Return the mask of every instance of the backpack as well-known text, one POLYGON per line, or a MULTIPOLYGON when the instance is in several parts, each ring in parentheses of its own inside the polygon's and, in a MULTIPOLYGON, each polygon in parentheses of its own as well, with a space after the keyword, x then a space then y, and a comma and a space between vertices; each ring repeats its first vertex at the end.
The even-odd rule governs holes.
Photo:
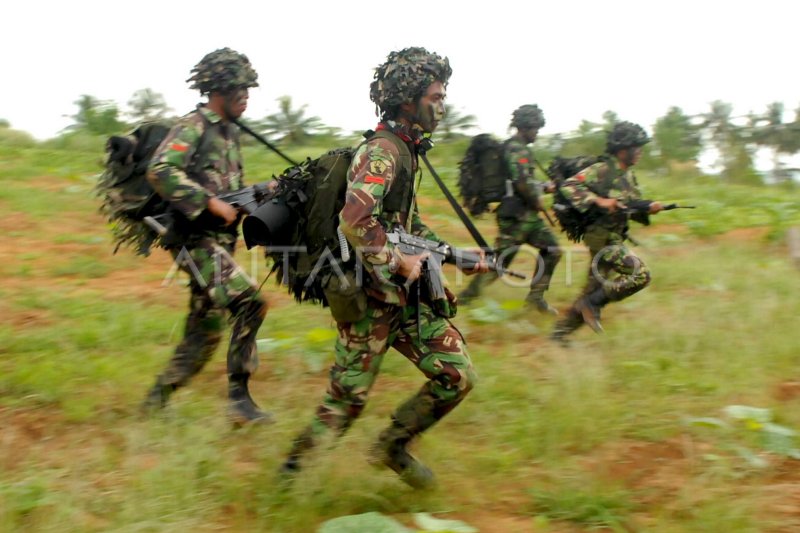
MULTIPOLYGON (((348 248, 347 242, 338 230, 339 214, 344 207, 348 180, 348 171, 358 147, 333 149, 315 159, 308 159, 296 166, 290 167, 277 177, 277 188, 270 200, 244 219, 242 230, 247 249, 257 245, 266 246, 266 256, 274 261, 270 274, 277 273, 279 282, 283 283, 298 302, 310 301, 331 307, 335 319, 347 321, 346 314, 355 303, 347 298, 362 299, 366 306, 365 296, 355 278, 355 257, 348 248), (347 287, 332 287, 348 277, 347 287)), ((403 141, 388 132, 366 133, 366 138, 381 137, 393 140, 400 150, 400 166, 409 176, 413 176, 411 153, 403 141)), ((386 203, 394 189, 385 198, 386 203)))
MULTIPOLYGON (((604 156, 578 156, 571 158, 556 157, 548 167, 547 173, 556 186, 553 196, 553 210, 564 232, 570 240, 577 243, 582 240, 587 228, 597 220, 602 214, 599 210, 592 208, 583 213, 574 207, 570 199, 562 192, 561 187, 567 179, 579 173, 586 168, 598 162, 606 160, 604 156)), ((606 179, 599 187, 589 187, 594 192, 602 196, 608 194, 607 190, 613 180, 613 174, 610 179, 606 179)))
MULTIPOLYGON (((124 245, 133 247, 138 255, 148 256, 152 247, 161 244, 161 236, 143 221, 145 217, 154 217, 168 212, 169 203, 161 198, 147 180, 148 167, 155 152, 171 129, 170 125, 164 122, 145 122, 136 127, 134 131, 126 136, 111 136, 106 143, 107 156, 104 169, 95 187, 95 193, 101 200, 100 212, 105 215, 112 226, 112 237, 115 243, 114 254, 124 245)), ((205 128, 198 142, 198 148, 191 163, 189 172, 202 167, 203 159, 210 137, 205 134, 209 129, 205 128)))
POLYGON ((505 144, 496 140, 491 134, 479 134, 472 139, 464 157, 459 164, 460 172, 458 183, 464 207, 474 216, 481 214, 488 210, 488 203, 498 202, 508 195, 507 183, 509 172, 505 156, 505 144))

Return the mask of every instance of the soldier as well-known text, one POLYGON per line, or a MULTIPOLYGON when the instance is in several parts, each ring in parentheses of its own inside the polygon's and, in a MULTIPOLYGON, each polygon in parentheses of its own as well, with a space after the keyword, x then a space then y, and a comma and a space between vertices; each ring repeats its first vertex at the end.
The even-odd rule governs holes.
POLYGON ((231 122, 241 116, 246 109, 249 88, 258 86, 257 75, 246 56, 228 48, 222 48, 207 54, 194 68, 188 81, 209 100, 180 119, 170 131, 154 155, 149 168, 148 180, 161 197, 169 202, 174 220, 165 241, 176 262, 190 277, 190 301, 184 336, 169 363, 145 399, 143 409, 147 411, 163 408, 174 391, 188 382, 211 358, 221 339, 224 327, 225 310, 229 311, 232 330, 227 358, 229 406, 228 413, 235 424, 271 421, 271 414, 260 411, 248 392, 248 380, 258 364, 255 336, 267 312, 267 305, 254 283, 233 259, 239 214, 233 206, 215 196, 244 187, 238 127, 231 122))
MULTIPOLYGON (((557 238, 537 213, 542 210, 541 193, 552 192, 551 187, 538 184, 534 178, 535 164, 533 153, 529 145, 535 141, 540 128, 546 124, 543 114, 537 105, 523 105, 513 112, 511 126, 517 129, 517 133, 504 143, 504 153, 508 170, 509 180, 513 188, 513 194, 508 194, 501 202, 496 212, 499 232, 494 249, 502 256, 504 265, 508 266, 522 245, 527 244, 539 250, 536 272, 525 302, 540 312, 556 315, 558 311, 544 300, 544 292, 548 289, 553 272, 561 257, 557 238)), ((467 302, 477 297, 485 286, 497 279, 498 275, 494 271, 475 277, 467 288, 458 295, 461 302, 467 302)))
POLYGON ((643 146, 650 141, 645 131, 639 125, 628 122, 619 122, 607 135, 606 151, 609 156, 594 164, 565 181, 560 189, 576 209, 585 214, 598 213, 597 217, 586 229, 584 240, 592 259, 586 286, 565 317, 557 323, 551 338, 562 343, 567 335, 586 323, 596 332, 601 332, 600 315, 601 309, 610 302, 624 299, 646 287, 651 281, 650 272, 644 262, 625 246, 629 219, 649 224, 648 215, 660 212, 664 208, 660 202, 641 201, 642 196, 632 168, 640 159, 643 146), (625 204, 633 202, 644 205, 641 210, 634 212, 625 204))
MULTIPOLYGON (((391 425, 382 432, 370 450, 369 459, 372 464, 388 466, 400 475, 402 480, 416 488, 428 488, 434 481, 433 473, 406 450, 409 442, 438 421, 459 404, 473 387, 476 375, 460 334, 447 318, 436 313, 427 301, 415 301, 407 287, 419 277, 423 256, 405 256, 387 240, 387 232, 401 226, 412 233, 428 239, 439 239, 420 220, 415 200, 418 151, 445 115, 445 91, 451 72, 449 60, 418 46, 390 53, 385 63, 377 68, 369 92, 380 118, 376 134, 359 147, 349 169, 345 205, 340 214, 340 228, 366 268, 365 289, 367 296, 366 311, 360 319, 350 322, 337 321, 339 336, 335 345, 335 362, 330 371, 330 385, 309 426, 297 438, 281 471, 284 476, 299 472, 302 456, 318 443, 324 434, 342 435, 361 413, 388 348, 393 347, 424 373, 428 380, 419 391, 393 412, 391 425)), ((484 262, 475 271, 487 271, 484 262)))

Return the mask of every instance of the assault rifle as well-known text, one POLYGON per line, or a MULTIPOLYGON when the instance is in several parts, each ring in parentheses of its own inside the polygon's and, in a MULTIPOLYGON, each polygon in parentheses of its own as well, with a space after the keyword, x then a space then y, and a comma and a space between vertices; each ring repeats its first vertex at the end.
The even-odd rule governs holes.
MULTIPOLYGON (((238 210, 248 215, 252 214, 258 207, 270 199, 272 192, 271 185, 274 181, 270 180, 265 182, 259 183, 231 192, 219 195, 216 197, 230 204, 238 210)), ((144 217, 143 221, 152 229, 162 237, 166 235, 174 221, 173 213, 167 212, 159 215, 144 217)))
MULTIPOLYGON (((429 256, 424 262, 420 278, 416 283, 418 299, 424 282, 428 298, 433 302, 437 300, 446 300, 447 296, 442 279, 442 263, 454 264, 460 268, 468 270, 474 269, 482 260, 481 255, 467 250, 455 248, 446 243, 426 239, 407 233, 401 226, 391 232, 387 232, 387 240, 396 246, 405 255, 418 255, 428 252, 429 256)), ((489 252, 483 259, 490 269, 500 275, 506 274, 521 279, 527 279, 524 274, 505 269, 495 254, 489 252)), ((418 328, 422 327, 418 317, 418 328)))
MULTIPOLYGON (((631 214, 639 213, 644 214, 649 214, 650 207, 653 202, 646 200, 632 200, 624 203, 626 207, 622 210, 624 213, 631 214)), ((662 210, 667 211, 677 209, 695 209, 697 206, 687 206, 679 205, 676 203, 664 204, 662 210)))

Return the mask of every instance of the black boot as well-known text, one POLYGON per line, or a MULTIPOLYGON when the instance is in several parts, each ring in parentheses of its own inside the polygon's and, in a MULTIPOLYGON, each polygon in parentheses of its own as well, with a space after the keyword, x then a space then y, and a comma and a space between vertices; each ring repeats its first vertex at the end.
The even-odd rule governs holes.
POLYGON ((567 336, 579 328, 583 325, 583 318, 580 312, 578 312, 573 305, 567 312, 565 317, 557 322, 549 339, 564 346, 568 346, 567 336))
POLYGON ((407 451, 406 447, 411 439, 409 432, 394 421, 391 426, 381 433, 378 440, 369 450, 368 461, 374 466, 384 465, 390 468, 398 474, 403 482, 416 489, 428 489, 435 485, 435 476, 431 470, 407 451))
POLYGON ((230 418, 235 426, 242 426, 250 423, 263 424, 274 423, 272 413, 261 411, 249 394, 248 386, 249 374, 235 374, 230 376, 229 383, 229 398, 230 402, 228 410, 230 418))
POLYGON ((527 307, 536 309, 538 311, 543 314, 547 314, 557 316, 559 313, 557 309, 549 304, 543 297, 543 293, 531 291, 527 296, 525 301, 527 307))
POLYGON ((149 391, 145 399, 140 406, 140 412, 144 415, 150 415, 162 409, 166 406, 171 395, 177 387, 175 385, 171 384, 164 385, 158 380, 149 391))
POLYGON ((589 325, 596 333, 601 333, 603 330, 600 320, 600 315, 602 307, 610 301, 601 286, 592 292, 581 297, 575 304, 575 309, 580 312, 585 323, 589 325))

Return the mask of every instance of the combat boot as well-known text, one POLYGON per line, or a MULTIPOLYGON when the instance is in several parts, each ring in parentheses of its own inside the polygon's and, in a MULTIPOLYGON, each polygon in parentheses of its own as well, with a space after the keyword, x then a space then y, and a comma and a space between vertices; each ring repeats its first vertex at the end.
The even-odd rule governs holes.
POLYGON ((144 415, 150 415, 166 407, 167 404, 171 395, 175 391, 176 386, 172 384, 163 385, 158 380, 149 391, 145 399, 140 406, 140 413, 144 415))
POLYGON ((571 307, 564 318, 558 321, 555 326, 553 333, 549 336, 550 340, 558 343, 566 347, 569 343, 567 336, 583 325, 583 318, 580 312, 575 309, 575 307, 571 307))
POLYGON ((234 425, 238 427, 250 424, 266 424, 273 423, 274 419, 271 413, 267 412, 261 411, 250 395, 248 388, 249 375, 245 374, 235 374, 230 377, 229 382, 229 401, 228 413, 234 425))
POLYGON ((602 307, 610 301, 601 287, 588 294, 582 296, 575 304, 575 309, 581 313, 584 322, 592 328, 597 333, 603 332, 603 328, 600 322, 600 315, 602 307))
POLYGON ((559 313, 557 309, 549 304, 544 298, 542 293, 539 293, 531 291, 527 296, 525 300, 526 303, 526 307, 537 310, 542 314, 548 314, 556 317, 559 313))
POLYGON ((436 483, 434 474, 430 469, 407 451, 406 447, 410 439, 406 430, 393 423, 391 427, 381 433, 377 442, 372 445, 368 453, 368 462, 374 466, 387 466, 397 473, 401 480, 413 488, 420 490, 432 488, 436 483))

